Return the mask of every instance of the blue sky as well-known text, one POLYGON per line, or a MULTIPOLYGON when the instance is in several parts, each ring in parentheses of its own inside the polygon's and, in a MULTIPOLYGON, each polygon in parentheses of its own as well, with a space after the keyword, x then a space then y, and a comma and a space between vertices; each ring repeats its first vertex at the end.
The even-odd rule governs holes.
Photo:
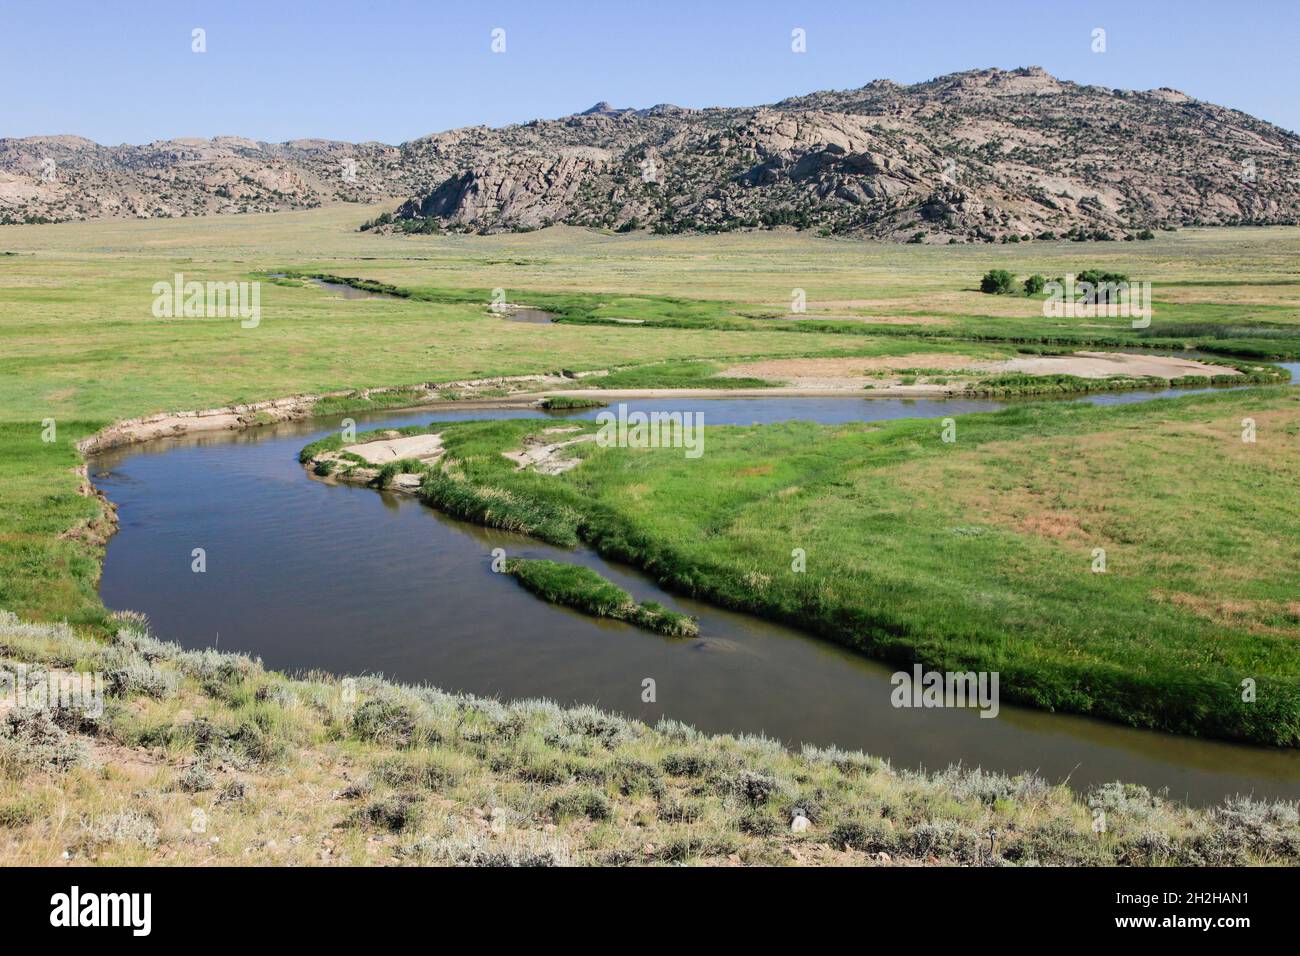
POLYGON ((1169 86, 1300 131, 1300 4, 1297 0, 1057 2, 859 0, 855 2, 617 2, 487 2, 322 0, 81 2, 0 0, 0 136, 69 133, 112 144, 185 136, 241 135, 271 141, 310 137, 394 143, 461 125, 495 125, 570 114, 603 99, 617 106, 759 104, 818 89, 858 87, 880 76, 907 83, 975 67, 1040 65, 1066 80, 1135 89, 1169 86), (790 32, 797 26, 807 31, 807 54, 790 52, 790 32), (490 33, 496 26, 506 30, 506 53, 492 54, 490 33), (191 53, 191 29, 206 29, 207 53, 191 53), (1106 29, 1107 52, 1091 52, 1093 28, 1106 29))

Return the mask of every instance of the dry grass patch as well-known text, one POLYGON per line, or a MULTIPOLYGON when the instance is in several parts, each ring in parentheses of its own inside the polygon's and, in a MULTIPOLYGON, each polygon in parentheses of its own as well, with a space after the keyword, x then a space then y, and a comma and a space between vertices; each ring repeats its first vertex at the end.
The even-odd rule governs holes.
POLYGON ((857 752, 807 747, 797 754, 759 737, 708 736, 670 720, 651 727, 588 707, 566 709, 545 701, 503 702, 362 678, 352 685, 322 674, 291 680, 236 655, 187 652, 149 637, 139 619, 121 618, 117 638, 101 645, 58 626, 30 625, 0 615, 0 641, 34 665, 74 651, 92 665, 102 656, 144 662, 175 675, 175 692, 163 700, 129 691, 111 699, 102 719, 67 732, 111 760, 67 766, 10 765, 0 779, 0 865, 446 865, 497 866, 618 865, 1012 865, 1017 864, 1292 863, 1300 859, 1296 806, 1237 800, 1210 811, 1191 811, 1137 787, 1113 784, 1081 798, 1030 775, 1015 778, 955 768, 935 776, 894 771, 884 762, 857 752), (1099 838, 1090 828, 1093 804, 1107 812, 1108 831, 1099 838), (253 746, 259 732, 279 742, 253 746))

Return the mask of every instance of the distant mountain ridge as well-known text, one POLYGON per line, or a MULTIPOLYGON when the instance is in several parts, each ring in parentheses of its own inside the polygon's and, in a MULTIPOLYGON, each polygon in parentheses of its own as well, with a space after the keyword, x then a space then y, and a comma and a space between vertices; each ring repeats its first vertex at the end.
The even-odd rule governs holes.
POLYGON ((74 136, 0 140, 0 221, 179 216, 309 207, 340 200, 367 202, 387 196, 409 196, 377 228, 417 231, 508 231, 560 223, 623 230, 647 228, 668 232, 790 226, 832 234, 933 242, 981 241, 1065 234, 1120 237, 1149 229, 1192 224, 1267 224, 1300 222, 1300 137, 1241 112, 1198 101, 1169 88, 1138 92, 1079 85, 1030 68, 970 70, 907 86, 880 79, 854 90, 818 92, 761 107, 689 109, 663 104, 646 109, 618 109, 603 101, 579 114, 493 129, 479 126, 438 133, 399 145, 303 140, 271 145, 236 137, 160 141, 143 146, 105 147, 74 136))

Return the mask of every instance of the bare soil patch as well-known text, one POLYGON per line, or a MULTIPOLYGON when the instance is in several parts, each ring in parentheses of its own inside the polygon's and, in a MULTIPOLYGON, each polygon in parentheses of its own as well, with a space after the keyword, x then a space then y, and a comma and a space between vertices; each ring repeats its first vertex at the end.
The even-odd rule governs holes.
POLYGON ((1044 356, 1022 356, 1003 361, 980 363, 972 367, 977 370, 998 373, 1020 373, 1034 375, 1067 374, 1085 378, 1099 379, 1117 375, 1154 376, 1170 379, 1188 375, 1210 376, 1240 374, 1229 367, 1208 364, 1172 355, 1138 355, 1126 353, 1092 352, 1083 351, 1068 355, 1044 356))
POLYGON ((358 455, 371 464, 382 465, 392 461, 414 458, 427 463, 440 457, 443 452, 441 434, 424 434, 368 442, 344 447, 341 452, 358 455))
POLYGON ((807 388, 863 388, 867 383, 881 381, 867 373, 872 371, 913 368, 931 368, 958 369, 971 366, 974 360, 965 355, 934 353, 917 353, 900 356, 772 359, 732 366, 720 373, 719 378, 742 378, 751 377, 788 382, 792 387, 807 388))
POLYGON ((526 436, 521 449, 502 453, 504 457, 516 463, 519 470, 531 468, 539 473, 553 475, 571 470, 581 463, 581 459, 568 456, 565 450, 581 443, 595 439, 595 434, 587 434, 571 439, 548 442, 542 435, 568 434, 580 430, 576 428, 555 427, 546 429, 539 435, 526 436))

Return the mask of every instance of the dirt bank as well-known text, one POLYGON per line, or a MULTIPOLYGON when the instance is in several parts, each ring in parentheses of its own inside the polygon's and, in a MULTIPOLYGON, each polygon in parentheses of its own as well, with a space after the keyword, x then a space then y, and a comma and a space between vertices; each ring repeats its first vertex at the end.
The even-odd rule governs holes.
POLYGON ((607 374, 606 370, 584 373, 554 373, 512 376, 297 395, 273 400, 194 411, 167 412, 121 420, 80 441, 76 447, 85 456, 120 446, 200 432, 232 430, 304 419, 313 415, 318 402, 327 399, 353 398, 364 399, 396 393, 410 393, 409 400, 390 407, 394 410, 448 402, 450 393, 456 393, 456 408, 495 407, 514 404, 520 407, 528 405, 536 396, 475 397, 474 393, 527 386, 572 385, 576 379, 607 374), (459 397, 466 392, 470 393, 468 398, 459 397))

